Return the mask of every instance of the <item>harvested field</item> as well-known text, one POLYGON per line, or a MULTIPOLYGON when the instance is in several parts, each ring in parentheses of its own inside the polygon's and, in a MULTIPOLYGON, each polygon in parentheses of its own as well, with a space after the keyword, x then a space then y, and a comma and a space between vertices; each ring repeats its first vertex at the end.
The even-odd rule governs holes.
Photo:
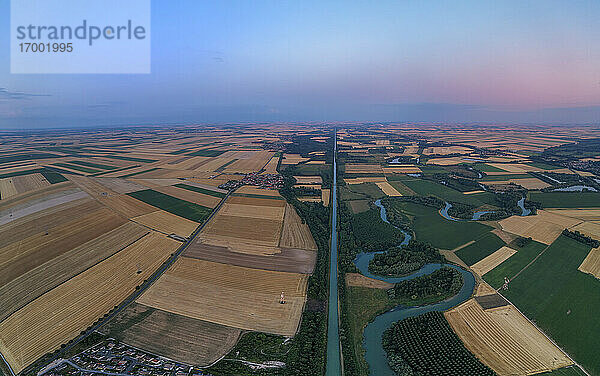
POLYGON ((508 306, 487 311, 484 311, 474 298, 444 314, 454 331, 461 339, 466 347, 484 363, 501 376, 516 375, 527 375, 564 367, 573 363, 535 327, 512 306, 508 306))
POLYGON ((85 199, 76 200, 60 205, 55 206, 20 218, 0 226, 0 248, 21 240, 38 233, 43 233, 73 220, 73 213, 79 213, 79 215, 100 209, 101 205, 97 202, 89 198, 85 199))
POLYGON ((293 176, 296 181, 297 184, 322 184, 322 177, 320 176, 293 176))
POLYGON ((69 215, 70 221, 48 230, 47 235, 45 231, 37 233, 0 248, 0 287, 5 284, 50 260, 76 247, 124 224, 126 220, 116 216, 108 208, 101 208, 94 211, 77 215, 69 215))
POLYGON ((473 191, 463 192, 463 194, 467 195, 471 194, 482 193, 486 191, 480 190, 477 190, 473 191))
POLYGON ((242 253, 232 251, 226 247, 205 244, 201 240, 195 239, 185 251, 183 256, 202 260, 258 269, 296 273, 311 274, 313 271, 316 258, 316 253, 309 250, 286 248, 281 248, 280 252, 273 255, 266 256, 262 255, 242 253))
POLYGON ((309 158, 306 158, 302 157, 298 154, 289 154, 285 153, 283 157, 281 164, 287 165, 290 164, 295 165, 299 163, 304 162, 309 160, 309 158))
POLYGON ((275 199, 252 197, 232 196, 227 199, 226 203, 234 204, 238 204, 260 206, 282 207, 286 206, 286 201, 282 199, 275 199))
POLYGON ((394 284, 374 279, 370 278, 358 273, 346 273, 346 285, 354 287, 362 287, 380 289, 389 289, 395 286, 394 284))
POLYGON ((526 189, 531 190, 537 190, 549 187, 549 184, 539 179, 535 178, 516 178, 514 179, 503 180, 495 181, 483 181, 482 183, 489 186, 492 185, 502 185, 512 183, 519 185, 526 189))
POLYGON ((67 190, 63 190, 44 196, 31 199, 28 196, 25 200, 20 200, 10 207, 6 209, 0 210, 0 225, 4 225, 10 222, 31 214, 57 206, 73 201, 90 197, 84 192, 76 188, 72 188, 67 190))
POLYGON ((182 182, 181 181, 180 179, 142 179, 135 177, 131 180, 142 185, 146 187, 144 189, 150 188, 171 186, 182 182))
POLYGON ((119 227, 68 251, 30 270, 0 287, 0 322, 23 306, 77 274, 85 270, 133 243, 150 232, 142 227, 131 222, 127 222, 119 227))
POLYGON ((0 193, 2 200, 12 196, 26 192, 39 189, 51 185, 41 173, 34 173, 34 174, 18 176, 8 178, 0 179, 0 193))
POLYGON ((305 249, 312 250, 317 250, 317 247, 307 224, 302 222, 302 220, 299 216, 294 208, 288 203, 285 210, 285 216, 279 244, 280 247, 305 249))
POLYGON ((518 251, 508 247, 504 246, 497 250, 493 253, 471 266, 471 269, 480 276, 482 276, 499 265, 510 257, 518 251))
POLYGON ((99 202, 110 208, 115 212, 129 219, 156 211, 157 208, 146 203, 126 195, 112 195, 104 197, 96 197, 99 202))
POLYGON ((232 173, 247 173, 256 172, 262 169, 269 161, 273 155, 273 152, 263 151, 259 151, 255 152, 251 152, 250 156, 246 158, 245 157, 244 153, 239 153, 236 157, 238 160, 228 165, 224 170, 225 172, 232 173))
POLYGON ((14 184, 14 177, 10 177, 6 178, 0 179, 0 198, 3 199, 13 196, 14 196, 18 193, 16 188, 14 184))
POLYGON ((284 207, 276 207, 260 206, 237 204, 225 203, 221 208, 218 215, 235 216, 240 217, 265 219, 270 220, 283 221, 284 217, 285 209, 284 207))
POLYGON ((531 171, 539 171, 544 169, 542 169, 538 168, 524 164, 493 163, 489 163, 487 164, 491 166, 508 172, 515 173, 525 173, 531 171))
POLYGON ((213 363, 231 350, 236 343, 242 331, 238 329, 171 313, 140 304, 133 303, 101 329, 104 334, 135 347, 178 361, 193 365, 206 366, 213 363))
POLYGON ((508 245, 510 243, 517 238, 517 235, 504 231, 500 229, 495 229, 490 232, 494 233, 497 236, 508 245))
POLYGON ((578 219, 585 221, 600 221, 600 209, 544 209, 547 211, 554 214, 565 216, 578 219))
POLYGON ((137 302, 166 311, 227 326, 289 336, 293 336, 297 330, 305 299, 307 280, 307 276, 303 274, 277 272, 246 268, 182 257, 171 268, 139 298, 137 302), (279 304, 281 291, 285 294, 286 304, 279 304))
POLYGON ((407 174, 411 174, 422 173, 421 169, 415 166, 385 166, 387 167, 383 167, 383 172, 386 174, 394 173, 407 174))
POLYGON ((551 244, 562 232, 565 228, 569 228, 582 222, 579 220, 551 213, 544 210, 538 210, 536 215, 524 217, 520 216, 514 216, 498 221, 503 230, 523 237, 532 237, 532 239, 545 244, 551 244))
POLYGON ((163 233, 168 234, 176 234, 180 236, 187 237, 198 227, 198 223, 161 210, 153 212, 132 218, 130 219, 133 221, 163 233))
POLYGON ((267 247, 278 247, 282 225, 282 221, 278 220, 273 220, 243 217, 226 215, 220 213, 208 223, 200 234, 200 238, 215 245, 228 245, 233 249, 240 252, 239 245, 243 246, 244 241, 249 243, 247 244, 263 245, 267 247))
POLYGON ((356 173, 382 173, 383 171, 381 166, 377 164, 346 164, 345 169, 345 173, 349 174, 356 173))
POLYGON ((117 193, 123 194, 146 189, 146 187, 144 186, 128 180, 116 178, 94 178, 93 180, 97 182, 103 186, 117 193))
POLYGON ((486 295, 495 294, 496 290, 491 286, 485 282, 482 281, 478 283, 477 288, 475 294, 475 296, 482 296, 486 295))
POLYGON ((264 196, 269 196, 273 197, 274 196, 281 197, 281 196, 277 190, 266 189, 262 189, 257 187, 246 185, 239 188, 234 192, 237 194, 246 194, 264 196))
POLYGON ((0 350, 17 373, 43 355, 56 349, 63 343, 74 337, 133 292, 138 285, 158 268, 180 244, 160 234, 151 233, 109 258, 67 281, 28 304, 0 323, 0 350), (138 267, 142 271, 138 275, 138 267))
POLYGON ((154 190, 173 197, 190 202, 203 206, 210 208, 216 207, 221 200, 221 198, 213 196, 195 192, 187 189, 180 188, 172 186, 168 186, 164 187, 155 188, 154 190))
POLYGON ((330 202, 330 189, 322 189, 321 192, 321 199, 324 205, 324 206, 328 207, 330 202))
POLYGON ((375 183, 386 195, 395 197, 403 195, 399 192, 391 185, 386 181, 387 182, 377 182, 375 183))
POLYGON ((264 173, 273 173, 271 174, 277 173, 277 165, 278 167, 280 157, 278 156, 273 156, 270 161, 265 165, 264 169, 264 173))
POLYGON ((381 182, 387 182, 387 181, 384 175, 380 177, 369 177, 349 178, 345 178, 344 181, 347 184, 359 184, 371 182, 376 182, 374 183, 381 182))
POLYGON ((592 238, 598 240, 600 240, 600 222, 583 222, 569 229, 572 231, 579 231, 579 232, 592 238))
POLYGON ((600 279, 600 247, 596 248, 590 250, 589 254, 587 256, 578 268, 582 272, 590 274, 599 279, 600 279))

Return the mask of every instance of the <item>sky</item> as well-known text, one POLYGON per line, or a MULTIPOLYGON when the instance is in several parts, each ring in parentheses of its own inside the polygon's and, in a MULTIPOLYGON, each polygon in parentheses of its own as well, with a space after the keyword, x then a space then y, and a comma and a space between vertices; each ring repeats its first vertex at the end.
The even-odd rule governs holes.
POLYGON ((322 1, 202 0, 152 0, 151 35, 151 74, 10 74, 10 1, 0 1, 0 128, 21 129, 28 128, 270 121, 406 121, 441 122, 600 123, 600 0, 451 1, 367 0, 322 1))

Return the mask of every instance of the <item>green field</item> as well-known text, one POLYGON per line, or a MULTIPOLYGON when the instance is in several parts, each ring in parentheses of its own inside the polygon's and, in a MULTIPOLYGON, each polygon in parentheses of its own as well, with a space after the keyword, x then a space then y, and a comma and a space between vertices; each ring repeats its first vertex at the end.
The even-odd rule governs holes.
POLYGON ((409 188, 401 181, 394 181, 390 180, 389 183, 391 185, 400 193, 403 195, 409 196, 416 195, 416 193, 409 188))
POLYGON ((470 241, 475 240, 491 230, 491 227, 483 224, 472 221, 453 221, 445 219, 439 214, 437 209, 413 203, 397 201, 392 201, 392 207, 400 210, 405 214, 413 218, 412 227, 418 240, 431 243, 435 247, 448 250, 453 249, 470 241))
POLYGON ((62 182, 67 180, 64 176, 56 172, 48 171, 46 170, 41 172, 42 174, 50 184, 54 184, 62 182))
POLYGON ((375 183, 364 183, 360 184, 345 185, 350 191, 361 194, 373 199, 377 199, 387 197, 375 183))
POLYGON ((134 176, 139 175, 145 173, 155 171, 160 169, 158 168, 151 168, 149 169, 137 172, 127 174, 119 176, 117 177, 121 178, 125 178, 134 176))
POLYGON ((123 160, 138 162, 147 163, 157 162, 158 160, 149 159, 132 157, 113 155, 105 155, 104 158, 116 159, 123 160))
POLYGON ((531 162, 525 164, 527 165, 538 168, 548 170, 554 170, 562 168, 561 166, 557 166, 551 165, 545 163, 537 162, 531 162))
POLYGON ((539 376, 586 376, 584 375, 586 374, 577 367, 573 366, 571 367, 563 368, 549 372, 545 372, 538 375, 539 376))
POLYGON ((145 202, 151 205, 179 216, 197 222, 201 222, 210 215, 212 209, 186 201, 174 197, 149 189, 140 191, 128 193, 130 196, 145 202))
POLYGON ((592 276, 578 271, 577 268, 588 254, 590 247, 561 235, 537 260, 510 283, 509 288, 505 293, 507 297, 591 374, 596 375, 600 374, 600 358, 597 353, 600 348, 600 295, 600 281, 592 276))
POLYGON ((27 175, 35 173, 40 173, 44 171, 46 171, 42 168, 39 168, 35 169, 27 170, 12 172, 10 173, 0 174, 0 178, 5 178, 19 176, 27 175))
POLYGON ((58 163, 54 163, 54 165, 62 167, 79 171, 89 173, 94 173, 101 172, 101 170, 93 169, 88 167, 75 165, 70 163, 60 162, 56 162, 58 163))
POLYGON ((517 249, 517 253, 515 254, 488 273, 484 274, 483 279, 494 288, 500 288, 504 283, 504 277, 511 278, 513 277, 537 256, 547 245, 531 240, 526 246, 517 249))
MULTIPOLYGON (((205 149, 203 150, 199 150, 195 152, 186 155, 191 156, 196 156, 211 157, 215 157, 219 156, 224 153, 226 152, 221 150, 215 150, 205 149)), ((171 153, 174 154, 176 153, 171 153)))
POLYGON ((452 201, 470 205, 477 207, 485 205, 495 205, 496 201, 494 195, 488 192, 466 195, 458 191, 433 181, 415 178, 402 180, 402 183, 419 195, 424 196, 435 196, 447 201, 452 201))
POLYGON ((540 202, 544 208, 575 208, 600 207, 600 192, 530 192, 530 201, 540 202))
POLYGON ((480 163, 475 163, 474 166, 477 170, 484 172, 500 172, 505 171, 501 169, 484 163, 478 162, 480 163))
POLYGON ((493 233, 490 232, 485 234, 474 243, 455 252, 456 255, 468 265, 470 266, 486 257, 506 244, 497 236, 493 233))
POLYGON ((69 161, 69 163, 92 168, 96 169, 107 170, 114 170, 118 168, 119 167, 109 165, 94 163, 89 162, 85 161, 69 161))
POLYGON ((481 179, 477 179, 482 182, 491 181, 507 181, 511 179, 516 179, 531 178, 532 176, 528 174, 509 174, 505 175, 489 175, 485 176, 481 179))
POLYGON ((392 308, 394 305, 390 300, 386 291, 382 289, 375 289, 363 287, 346 287, 346 296, 348 320, 350 327, 354 350, 359 363, 357 366, 360 375, 368 375, 368 366, 364 358, 364 350, 362 346, 363 334, 363 330, 366 325, 378 315, 392 308))
POLYGON ((218 192, 211 190, 185 184, 176 184, 173 186, 180 188, 189 190, 204 194, 213 196, 215 197, 222 198, 226 196, 226 194, 221 192, 218 192))

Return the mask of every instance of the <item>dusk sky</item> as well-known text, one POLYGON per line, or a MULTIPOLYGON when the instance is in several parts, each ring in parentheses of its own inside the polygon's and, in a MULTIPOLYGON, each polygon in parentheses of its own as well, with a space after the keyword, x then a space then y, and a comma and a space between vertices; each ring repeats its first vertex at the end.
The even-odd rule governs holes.
POLYGON ((129 75, 10 75, 9 37, 10 13, 8 0, 0 1, 0 128, 25 128, 108 125, 261 121, 336 121, 535 122, 567 123, 600 122, 600 1, 553 0, 521 1, 355 1, 252 1, 204 0, 152 1, 151 74, 129 75))

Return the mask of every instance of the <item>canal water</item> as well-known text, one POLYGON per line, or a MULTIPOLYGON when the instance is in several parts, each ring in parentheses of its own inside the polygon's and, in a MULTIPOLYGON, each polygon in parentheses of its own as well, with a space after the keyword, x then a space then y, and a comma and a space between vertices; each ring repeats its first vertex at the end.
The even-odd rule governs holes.
POLYGON ((338 290, 338 270, 337 225, 337 168, 336 164, 337 134, 334 138, 333 172, 333 185, 331 203, 332 207, 331 230, 330 259, 329 284, 328 321, 327 344, 326 376, 337 376, 341 375, 341 362, 340 353, 339 330, 338 290))

